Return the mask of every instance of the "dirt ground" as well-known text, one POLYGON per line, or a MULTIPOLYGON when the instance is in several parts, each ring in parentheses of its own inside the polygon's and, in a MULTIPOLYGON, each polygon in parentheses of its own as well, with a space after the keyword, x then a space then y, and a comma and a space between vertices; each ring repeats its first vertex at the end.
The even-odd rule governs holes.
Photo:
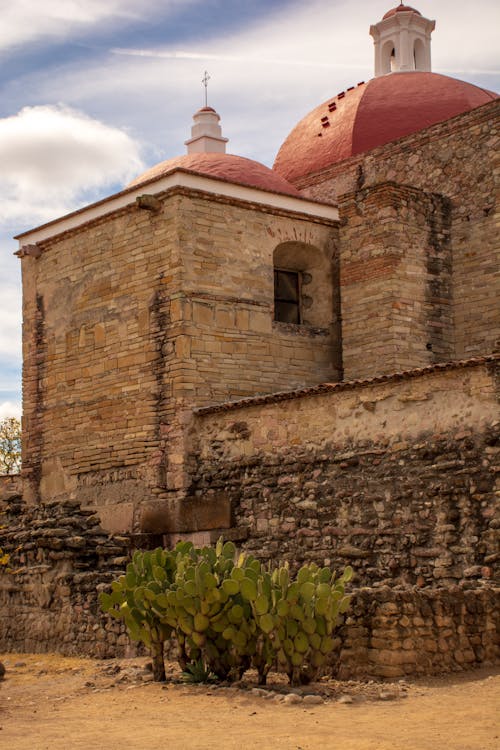
POLYGON ((167 684, 152 683, 146 659, 97 661, 48 655, 8 654, 0 658, 7 670, 0 687, 0 746, 14 750, 116 750, 131 746, 137 750, 332 750, 497 750, 500 746, 500 670, 485 669, 438 678, 414 680, 389 684, 325 681, 309 686, 298 693, 290 692, 285 682, 275 677, 266 691, 259 690, 250 679, 237 687, 181 684, 178 669, 170 664, 167 684))

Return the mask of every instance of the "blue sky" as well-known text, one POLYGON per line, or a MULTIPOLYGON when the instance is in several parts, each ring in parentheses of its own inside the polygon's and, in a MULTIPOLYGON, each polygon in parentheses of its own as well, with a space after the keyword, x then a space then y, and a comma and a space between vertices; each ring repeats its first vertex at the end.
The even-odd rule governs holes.
MULTIPOLYGON (((228 151, 272 164, 277 149, 295 123, 317 104, 341 90, 373 75, 373 44, 367 30, 396 2, 376 0, 307 0, 150 0, 145 4, 127 0, 0 0, 0 417, 20 413, 21 331, 20 262, 12 254, 18 248, 11 236, 116 191, 147 166, 185 152, 184 140, 189 136, 192 113, 203 104, 202 76, 205 69, 210 72, 209 102, 221 115, 224 135, 229 138, 228 151)), ((497 30, 500 26, 500 6, 496 0, 459 3, 454 0, 415 0, 415 7, 437 23, 432 46, 433 70, 500 91, 497 30)))

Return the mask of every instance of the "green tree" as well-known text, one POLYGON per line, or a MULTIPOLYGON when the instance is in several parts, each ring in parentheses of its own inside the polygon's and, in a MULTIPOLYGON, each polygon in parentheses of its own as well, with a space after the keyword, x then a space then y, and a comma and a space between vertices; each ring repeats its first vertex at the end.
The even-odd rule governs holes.
POLYGON ((14 417, 8 417, 0 420, 0 474, 14 474, 19 473, 21 466, 21 424, 20 420, 14 417))

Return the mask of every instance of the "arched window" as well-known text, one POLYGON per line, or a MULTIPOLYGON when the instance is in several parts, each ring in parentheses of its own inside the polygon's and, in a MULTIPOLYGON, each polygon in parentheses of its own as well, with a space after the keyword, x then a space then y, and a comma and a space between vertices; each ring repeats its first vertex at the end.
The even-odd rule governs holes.
POLYGON ((425 56, 425 47, 421 39, 416 39, 414 47, 414 58, 415 70, 420 71, 426 71, 425 56))
POLYGON ((396 70, 397 70, 396 61, 396 55, 395 48, 393 48, 391 52, 390 61, 390 67, 392 73, 396 70))
POLYGON ((381 51, 381 70, 382 74, 390 73, 395 69, 396 63, 396 54, 394 42, 391 40, 387 40, 384 44, 381 51))
POLYGON ((332 259, 315 246, 300 242, 284 242, 275 248, 273 259, 274 269, 274 320, 278 322, 307 325, 326 328, 331 325, 333 317, 333 292, 332 259))

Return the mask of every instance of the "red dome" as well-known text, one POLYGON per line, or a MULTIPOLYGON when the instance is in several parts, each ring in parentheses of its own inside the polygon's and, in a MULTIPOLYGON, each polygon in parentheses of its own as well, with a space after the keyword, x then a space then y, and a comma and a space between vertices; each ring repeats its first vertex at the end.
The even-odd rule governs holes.
POLYGON ((165 176, 177 170, 185 171, 237 184, 249 186, 273 192, 289 194, 295 196, 300 196, 299 191, 284 178, 261 163, 239 156, 221 153, 192 153, 164 161, 152 167, 129 183, 128 187, 133 187, 165 176))
POLYGON ((275 160, 274 169, 287 180, 293 181, 355 155, 385 144, 479 106, 497 98, 497 94, 449 77, 429 72, 404 72, 380 76, 345 92, 319 106, 298 123, 281 147, 275 160))
POLYGON ((419 11, 409 6, 401 4, 400 5, 390 10, 383 16, 383 20, 393 16, 398 12, 413 12, 419 15, 422 15, 419 11))

